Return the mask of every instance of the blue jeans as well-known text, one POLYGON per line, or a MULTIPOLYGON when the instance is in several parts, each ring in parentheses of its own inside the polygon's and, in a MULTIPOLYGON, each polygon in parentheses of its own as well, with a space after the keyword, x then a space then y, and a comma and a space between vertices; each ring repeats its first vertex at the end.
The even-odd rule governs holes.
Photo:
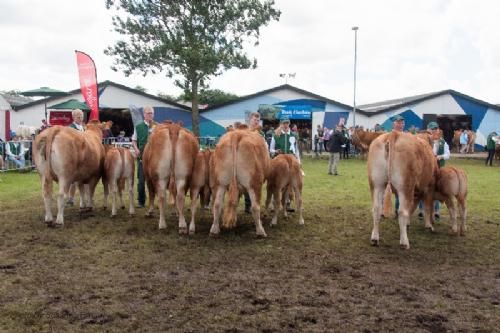
POLYGON ((13 157, 9 156, 7 156, 7 160, 13 162, 15 165, 16 163, 16 168, 24 168, 25 166, 25 161, 24 156, 21 156, 20 159, 17 159, 13 157))
MULTIPOLYGON (((434 200, 434 210, 435 214, 439 214, 440 208, 440 203, 437 199, 435 202, 434 200)), ((423 201, 419 201, 419 206, 418 204, 419 210, 419 212, 422 212, 423 210, 423 201)))

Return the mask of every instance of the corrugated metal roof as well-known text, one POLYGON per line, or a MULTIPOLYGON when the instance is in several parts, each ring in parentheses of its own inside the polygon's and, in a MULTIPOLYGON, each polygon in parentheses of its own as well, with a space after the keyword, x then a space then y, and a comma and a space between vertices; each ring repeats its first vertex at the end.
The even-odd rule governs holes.
POLYGON ((33 99, 23 96, 7 94, 8 93, 0 93, 0 94, 11 106, 12 107, 18 106, 29 103, 33 101, 33 99))

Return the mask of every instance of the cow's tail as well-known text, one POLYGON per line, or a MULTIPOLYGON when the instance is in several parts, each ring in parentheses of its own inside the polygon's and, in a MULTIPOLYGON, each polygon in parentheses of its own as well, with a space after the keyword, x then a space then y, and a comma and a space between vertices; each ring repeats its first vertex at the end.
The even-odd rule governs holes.
POLYGON ((454 171, 456 175, 458 183, 458 196, 465 198, 467 195, 467 178, 466 174, 463 170, 453 167, 450 168, 454 171))
POLYGON ((224 211, 223 223, 223 227, 227 228, 231 228, 235 227, 236 223, 236 211, 238 203, 239 196, 239 192, 238 188, 236 171, 237 157, 237 147, 240 136, 234 135, 231 137, 232 163, 233 168, 232 173, 232 178, 229 186, 228 195, 228 203, 226 208, 224 211))
POLYGON ((385 152, 387 171, 387 180, 388 178, 386 189, 384 195, 384 205, 383 212, 384 216, 388 216, 392 208, 392 190, 391 177, 394 159, 394 148, 395 144, 398 134, 393 132, 388 135, 387 140, 385 144, 385 152))
POLYGON ((47 136, 45 141, 45 145, 43 148, 43 137, 42 139, 40 143, 41 143, 40 152, 40 157, 43 157, 45 161, 45 170, 44 174, 47 179, 53 178, 52 177, 52 169, 51 162, 52 148, 53 142, 56 136, 61 130, 61 128, 57 127, 56 126, 47 136))
POLYGON ((180 128, 173 125, 171 125, 168 129, 171 142, 172 146, 172 157, 170 167, 170 177, 167 186, 170 193, 169 198, 169 204, 175 204, 175 199, 177 195, 176 181, 175 172, 177 144, 179 138, 179 134, 180 128))

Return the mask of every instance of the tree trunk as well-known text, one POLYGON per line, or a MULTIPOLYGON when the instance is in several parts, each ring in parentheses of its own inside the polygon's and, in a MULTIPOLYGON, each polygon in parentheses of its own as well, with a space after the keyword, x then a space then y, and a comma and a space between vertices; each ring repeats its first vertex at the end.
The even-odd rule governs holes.
POLYGON ((198 80, 194 79, 191 84, 192 96, 192 130, 195 136, 198 137, 200 136, 199 121, 199 105, 198 86, 198 80))

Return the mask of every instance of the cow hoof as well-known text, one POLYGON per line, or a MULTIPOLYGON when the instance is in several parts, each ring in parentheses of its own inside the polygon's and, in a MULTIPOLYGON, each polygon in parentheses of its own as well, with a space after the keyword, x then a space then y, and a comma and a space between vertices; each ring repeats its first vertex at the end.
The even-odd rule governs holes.
POLYGON ((135 212, 130 212, 129 215, 129 217, 135 217, 135 212))
POLYGON ((371 245, 374 246, 378 247, 379 245, 379 240, 375 239, 372 239, 371 241, 371 245))
POLYGON ((186 227, 182 227, 184 228, 179 228, 179 235, 187 235, 188 233, 188 231, 186 227))
POLYGON ((112 214, 109 216, 113 219, 117 217, 117 214, 112 214))
POLYGON ((54 227, 54 223, 51 219, 50 221, 45 221, 46 226, 49 227, 54 227))
POLYGON ((400 244, 400 248, 403 250, 409 250, 410 248, 409 244, 400 244))
POLYGON ((219 237, 219 233, 215 233, 211 232, 209 233, 209 237, 214 238, 218 238, 219 237))
POLYGON ((430 232, 434 232, 434 230, 433 226, 427 226, 424 228, 430 231, 430 232))
POLYGON ((152 218, 153 216, 153 214, 149 212, 147 212, 147 214, 146 212, 144 216, 147 218, 152 218))
POLYGON ((255 235, 259 238, 267 238, 267 234, 265 232, 263 233, 258 233, 255 235))

